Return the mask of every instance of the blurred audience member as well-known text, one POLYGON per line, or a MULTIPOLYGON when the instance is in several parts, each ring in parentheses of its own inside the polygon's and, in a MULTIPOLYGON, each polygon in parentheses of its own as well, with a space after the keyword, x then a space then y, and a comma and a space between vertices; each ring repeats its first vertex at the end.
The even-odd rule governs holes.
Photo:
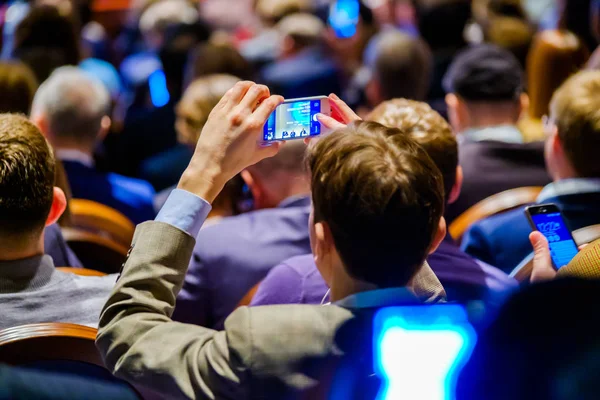
POLYGON ((307 97, 341 91, 341 73, 334 64, 323 52, 322 39, 324 24, 318 17, 310 14, 293 14, 282 19, 275 28, 282 39, 279 55, 276 61, 263 69, 261 73, 261 79, 273 92, 288 98, 307 97))
POLYGON ((588 52, 580 39, 570 32, 553 30, 539 33, 535 36, 528 57, 527 66, 528 91, 530 99, 528 118, 523 121, 521 125, 524 131, 531 136, 540 139, 544 138, 543 129, 541 119, 549 113, 549 106, 551 98, 556 89, 568 78, 580 69, 585 63, 588 58, 588 52))
MULTIPOLYGON (((255 398, 317 398, 314 392, 329 393, 328 383, 345 364, 343 357, 370 359, 372 312, 384 306, 419 303, 405 288, 421 269, 427 255, 435 250, 445 234, 443 216, 443 181, 440 173, 423 149, 404 135, 395 135, 375 122, 357 123, 321 139, 308 150, 314 211, 310 226, 318 268, 331 284, 331 299, 335 304, 328 306, 281 306, 240 308, 226 320, 226 330, 220 332, 202 327, 171 322, 170 315, 175 305, 175 296, 182 283, 198 230, 221 187, 241 170, 288 147, 290 143, 266 147, 257 145, 262 135, 262 127, 282 98, 269 95, 267 88, 243 82, 228 92, 214 110, 201 135, 190 167, 154 222, 141 225, 138 229, 134 246, 115 289, 104 310, 96 343, 106 366, 118 376, 173 397, 247 397, 250 390, 255 398), (361 335, 342 336, 352 324, 361 335), (255 111, 256 102, 266 98, 255 111)), ((370 380, 374 370, 371 362, 360 365, 359 381, 370 380)), ((203 300, 194 311, 198 313, 211 304, 203 300)), ((225 273, 232 283, 239 277, 234 273, 225 273)), ((230 248, 238 243, 231 235, 227 241, 230 248)), ((356 385, 356 381, 344 381, 346 389, 356 385)), ((276 226, 271 226, 271 234, 282 233, 276 226)), ((263 250, 255 245, 247 255, 263 250)), ((211 266, 222 272, 223 263, 211 266)), ((265 232, 256 233, 255 243, 265 232)), ((200 239, 197 244, 211 246, 200 239)))
MULTIPOLYGON (((413 139, 425 149, 442 173, 447 203, 452 203, 458 196, 462 182, 462 172, 458 164, 458 148, 455 136, 451 128, 445 120, 425 103, 401 99, 394 99, 381 104, 366 118, 397 130, 413 139)), ((476 261, 461 251, 450 236, 446 235, 436 251, 429 256, 427 261, 445 289, 449 301, 464 301, 485 298, 488 290, 502 291, 516 286, 516 282, 495 268, 476 261)), ((326 297, 327 285, 317 270, 312 254, 292 258, 273 268, 259 286, 251 304, 256 305, 299 303, 308 304, 318 304, 326 297)), ((340 103, 339 107, 351 111, 346 105, 340 103)))
POLYGON ((54 159, 50 148, 38 129, 23 116, 5 114, 0 116, 0 235, 1 239, 0 284, 0 329, 32 323, 47 322, 67 322, 92 326, 97 326, 100 310, 116 280, 116 276, 96 277, 83 277, 55 270, 52 258, 44 253, 44 235, 45 227, 55 223, 66 207, 65 194, 58 188, 53 186, 54 178, 54 159))
MULTIPOLYGON (((553 97, 550 108, 551 112, 546 128, 548 137, 545 144, 545 156, 548 171, 554 182, 546 186, 537 199, 538 204, 553 203, 557 205, 563 214, 569 227, 574 230, 587 226, 600 223, 600 168, 597 160, 600 149, 600 71, 584 71, 570 78, 559 88, 553 97)), ((465 251, 475 257, 508 272, 532 251, 528 238, 531 229, 522 208, 499 215, 494 216, 474 224, 464 237, 462 245, 465 251)))
POLYGON ((428 103, 437 111, 446 117, 446 106, 444 102, 445 91, 442 82, 444 76, 455 56, 466 45, 465 34, 465 28, 471 17, 471 0, 437 0, 433 1, 415 0, 416 6, 418 26, 421 35, 431 48, 433 55, 433 68, 430 89, 427 99, 428 103))
POLYGON ((0 65, 0 95, 0 113, 19 113, 25 115, 29 115, 31 104, 38 85, 37 81, 31 70, 25 64, 14 62, 1 62, 0 65))
POLYGON ((257 35, 250 39, 243 42, 240 47, 241 54, 254 65, 261 66, 273 62, 280 56, 282 36, 280 30, 276 26, 280 21, 291 14, 300 13, 310 13, 314 7, 314 0, 255 0, 255 12, 261 23, 260 30, 257 35))
MULTIPOLYGON (((230 75, 220 74, 222 75, 209 75, 195 80, 187 89, 176 108, 177 119, 176 124, 179 146, 169 151, 162 153, 152 159, 152 165, 163 171, 167 170, 171 176, 178 172, 179 178, 188 165, 201 132, 208 119, 210 113, 225 93, 235 85, 240 79, 230 75)), ((244 184, 242 178, 237 176, 226 184, 223 190, 212 204, 212 208, 203 227, 208 227, 211 223, 219 222, 221 218, 239 214, 240 209, 240 203, 244 184)), ((155 210, 159 211, 176 185, 159 192, 154 199, 155 210)))
POLYGON ((123 213, 135 223, 139 223, 154 217, 152 202, 154 191, 150 184, 144 181, 126 177, 112 173, 102 173, 95 168, 92 155, 95 145, 106 133, 110 127, 110 119, 107 114, 110 106, 110 95, 102 84, 75 67, 63 67, 53 73, 49 79, 41 85, 36 94, 32 108, 32 120, 39 126, 55 149, 57 157, 63 162, 74 197, 88 199, 110 206, 123 213))
POLYGON ((558 5, 559 17, 557 29, 571 32, 577 36, 582 42, 584 47, 589 51, 593 51, 599 43, 593 32, 590 25, 592 21, 591 17, 592 3, 596 0, 580 0, 576 1, 570 0, 558 0, 558 5))
POLYGON ((201 77, 214 74, 226 74, 238 77, 244 80, 251 78, 253 74, 251 66, 234 47, 226 43, 216 43, 211 42, 198 45, 190 54, 186 68, 185 78, 186 80, 186 86, 194 80, 201 77))
POLYGON ((40 6, 32 8, 25 18, 17 26, 15 33, 13 56, 29 66, 36 76, 39 83, 45 81, 55 68, 66 65, 77 65, 81 59, 76 27, 71 17, 62 15, 58 9, 52 6, 40 6))
POLYGON ((182 24, 193 24, 198 18, 198 12, 187 0, 161 0, 153 3, 142 13, 139 22, 139 28, 145 42, 147 48, 152 51, 158 51, 164 44, 165 35, 168 28, 173 25, 182 24))
POLYGON ((596 294, 600 289, 600 281, 566 278, 532 286, 515 294, 504 304, 496 318, 478 335, 477 344, 469 360, 463 369, 458 380, 456 400, 531 400, 535 399, 572 400, 592 400, 597 398, 600 387, 597 377, 600 370, 599 357, 600 340, 596 328, 600 322, 598 309, 600 305, 596 294))
POLYGON ((412 37, 398 31, 384 31, 373 38, 366 51, 365 64, 370 74, 370 78, 365 90, 367 99, 370 107, 375 107, 383 101, 395 98, 402 98, 423 101, 427 98, 430 83, 432 68, 432 56, 427 44, 420 39, 412 37))
POLYGON ((450 122, 457 133, 461 136, 459 142, 459 155, 464 175, 464 182, 461 194, 456 202, 448 207, 446 216, 450 222, 476 203, 492 195, 509 189, 526 186, 542 186, 550 182, 545 166, 543 153, 544 149, 543 143, 524 143, 523 136, 516 125, 521 115, 526 109, 528 101, 527 96, 524 92, 524 81, 523 72, 516 58, 508 51, 492 45, 481 45, 470 48, 459 54, 451 66, 444 82, 448 94, 446 98, 450 122))
POLYGON ((249 290, 263 278, 273 266, 288 258, 310 252, 308 221, 310 209, 310 176, 304 161, 306 145, 300 141, 287 142, 276 156, 264 160, 245 169, 241 174, 253 197, 255 211, 221 219, 219 223, 202 230, 196 238, 197 243, 183 287, 177 298, 177 308, 173 316, 175 320, 210 327, 223 327, 223 322, 249 290))

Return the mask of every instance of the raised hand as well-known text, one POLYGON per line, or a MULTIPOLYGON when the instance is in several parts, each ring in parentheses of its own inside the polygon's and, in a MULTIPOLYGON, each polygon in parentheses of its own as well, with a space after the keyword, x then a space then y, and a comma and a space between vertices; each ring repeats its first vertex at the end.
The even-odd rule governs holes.
POLYGON ((331 112, 331 116, 327 116, 320 113, 317 118, 321 124, 331 131, 343 128, 352 122, 362 120, 348 105, 335 94, 330 94, 328 97, 330 102, 331 112))
POLYGON ((214 107, 202 131, 191 161, 180 181, 178 187, 193 193, 203 198, 209 202, 213 201, 228 180, 245 168, 256 163, 261 160, 275 155, 282 144, 278 141, 267 146, 261 143, 263 127, 269 116, 284 99, 280 96, 271 96, 269 90, 266 86, 244 81, 237 84, 225 94, 219 103, 214 107))

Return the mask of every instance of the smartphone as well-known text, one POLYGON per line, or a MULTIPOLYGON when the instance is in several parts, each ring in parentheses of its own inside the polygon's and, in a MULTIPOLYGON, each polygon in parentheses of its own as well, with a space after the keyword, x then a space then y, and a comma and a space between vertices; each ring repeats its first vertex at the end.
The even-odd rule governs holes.
POLYGON ((287 100, 276 108, 267 121, 264 127, 263 142, 269 142, 287 140, 301 139, 322 135, 326 130, 317 120, 316 115, 320 113, 329 116, 331 113, 329 99, 325 96, 312 97, 287 100))
POLYGON ((558 269, 568 264, 575 256, 578 252, 578 248, 566 223, 560 211, 556 205, 552 204, 545 204, 541 205, 526 207, 525 212, 533 229, 541 232, 547 238, 549 245, 551 257, 555 268, 558 269))
POLYGON ((332 4, 330 8, 328 21, 338 39, 339 38, 345 39, 353 37, 357 31, 357 27, 360 17, 360 7, 359 0, 337 0, 332 4))

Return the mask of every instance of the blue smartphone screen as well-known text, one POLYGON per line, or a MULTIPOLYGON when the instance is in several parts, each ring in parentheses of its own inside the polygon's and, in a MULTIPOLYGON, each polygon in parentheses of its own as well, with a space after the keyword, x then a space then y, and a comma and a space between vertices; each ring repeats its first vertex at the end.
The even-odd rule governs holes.
POLYGON ((560 268, 568 264, 578 252, 578 248, 571 235, 560 213, 556 212, 557 213, 537 214, 531 216, 536 228, 548 239, 551 256, 556 268, 560 268))
POLYGON ((170 96, 169 92, 167 88, 166 78, 163 70, 157 70, 149 76, 148 83, 150 92, 151 100, 154 106, 158 108, 165 106, 170 100, 170 96))
POLYGON ((315 115, 321 112, 321 100, 303 100, 281 104, 271 115, 265 124, 263 137, 264 141, 287 140, 319 135, 321 132, 321 124, 316 119, 315 115))
POLYGON ((360 16, 360 6, 358 0, 339 0, 330 6, 329 23, 338 38, 351 38, 356 34, 357 26, 360 16))

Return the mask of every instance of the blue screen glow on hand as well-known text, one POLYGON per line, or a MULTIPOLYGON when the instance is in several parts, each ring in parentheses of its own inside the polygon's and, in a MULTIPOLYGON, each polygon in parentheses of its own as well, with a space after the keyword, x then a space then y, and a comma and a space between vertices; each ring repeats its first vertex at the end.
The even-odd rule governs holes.
POLYGON ((392 307, 380 310, 376 315, 374 321, 374 352, 375 372, 384 381, 377 400, 398 399, 445 400, 454 399, 457 375, 470 356, 476 342, 476 334, 469 322, 464 308, 459 305, 436 305, 430 306, 392 307))

